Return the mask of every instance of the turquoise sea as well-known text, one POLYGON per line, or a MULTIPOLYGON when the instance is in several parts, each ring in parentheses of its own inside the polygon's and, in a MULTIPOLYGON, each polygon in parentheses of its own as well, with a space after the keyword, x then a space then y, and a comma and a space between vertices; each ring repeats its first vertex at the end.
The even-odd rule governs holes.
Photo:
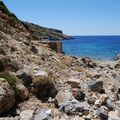
POLYGON ((98 60, 98 59, 103 60, 110 60, 114 58, 115 58, 116 55, 120 53, 120 36, 73 36, 74 39, 68 40, 63 40, 63 51, 64 51, 66 55, 77 56, 84 57, 82 56, 90 57, 90 58, 98 60))

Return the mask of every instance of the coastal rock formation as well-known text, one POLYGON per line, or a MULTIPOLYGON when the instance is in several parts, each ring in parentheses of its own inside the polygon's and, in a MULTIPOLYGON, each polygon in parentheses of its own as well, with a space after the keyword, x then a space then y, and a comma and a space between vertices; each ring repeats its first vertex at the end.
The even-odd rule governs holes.
POLYGON ((11 86, 8 84, 7 80, 6 80, 2 78, 0 78, 0 115, 5 114, 7 111, 8 113, 8 109, 9 111, 13 106, 15 102, 15 93, 11 86))

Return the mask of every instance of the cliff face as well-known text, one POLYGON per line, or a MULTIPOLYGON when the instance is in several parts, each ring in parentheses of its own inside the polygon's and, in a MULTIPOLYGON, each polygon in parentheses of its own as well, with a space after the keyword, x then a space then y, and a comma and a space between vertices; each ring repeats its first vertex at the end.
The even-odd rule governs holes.
MULTIPOLYGON (((7 21, 9 21, 9 22, 11 26, 11 27, 16 28, 19 26, 20 27, 21 25, 21 29, 26 29, 27 32, 29 32, 29 39, 34 40, 43 40, 41 41, 48 40, 56 40, 69 39, 69 37, 63 34, 62 31, 50 28, 41 27, 41 26, 33 24, 33 23, 26 22, 19 20, 13 13, 12 14, 1 0, 0 3, 0 12, 2 13, 1 15, 2 18, 2 14, 6 17, 7 21)), ((18 29, 20 29, 19 27, 18 29)))

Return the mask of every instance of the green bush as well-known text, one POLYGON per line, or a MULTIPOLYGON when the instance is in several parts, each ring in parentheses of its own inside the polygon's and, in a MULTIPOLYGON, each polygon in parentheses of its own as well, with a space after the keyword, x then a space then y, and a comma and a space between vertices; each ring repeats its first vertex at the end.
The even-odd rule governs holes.
POLYGON ((12 75, 8 72, 4 71, 5 72, 0 72, 0 78, 3 78, 7 80, 11 87, 15 90, 16 90, 16 79, 14 75, 12 75))

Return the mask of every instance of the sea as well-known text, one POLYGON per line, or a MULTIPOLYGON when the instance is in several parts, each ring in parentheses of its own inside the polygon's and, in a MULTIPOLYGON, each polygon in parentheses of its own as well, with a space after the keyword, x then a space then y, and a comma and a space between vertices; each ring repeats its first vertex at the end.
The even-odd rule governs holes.
POLYGON ((63 52, 67 55, 79 57, 88 57, 95 60, 113 60, 117 55, 118 54, 120 53, 120 36, 73 36, 73 39, 67 40, 63 40, 63 52))

